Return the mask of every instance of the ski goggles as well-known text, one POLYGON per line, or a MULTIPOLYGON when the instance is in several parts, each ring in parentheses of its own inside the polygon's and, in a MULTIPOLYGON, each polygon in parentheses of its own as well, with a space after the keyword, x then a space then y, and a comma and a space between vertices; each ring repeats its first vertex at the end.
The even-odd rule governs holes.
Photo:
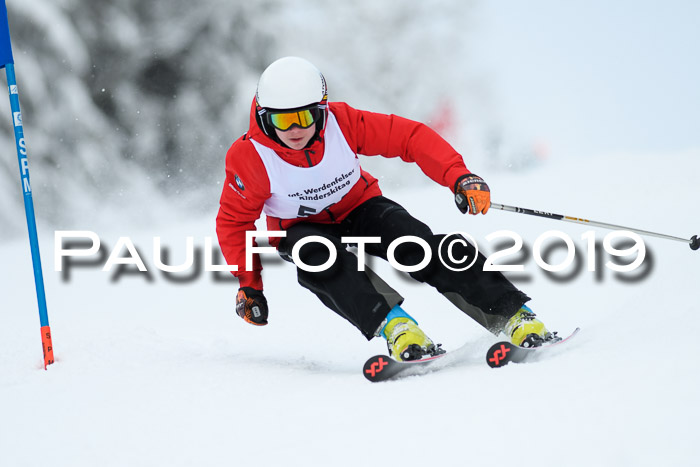
POLYGON ((268 111, 268 117, 272 126, 281 131, 288 131, 292 126, 296 125, 303 129, 310 128, 321 116, 322 111, 317 104, 315 106, 292 111, 286 111, 282 112, 276 111, 268 111))

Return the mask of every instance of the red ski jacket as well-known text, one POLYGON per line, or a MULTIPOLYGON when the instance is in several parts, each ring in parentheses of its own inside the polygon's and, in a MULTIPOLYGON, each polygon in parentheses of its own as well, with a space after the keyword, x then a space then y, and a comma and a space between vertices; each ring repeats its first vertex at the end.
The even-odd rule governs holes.
MULTIPOLYGON (((265 201, 271 196, 269 180, 263 163, 250 138, 272 149, 286 162, 301 167, 315 166, 324 156, 323 130, 310 146, 302 150, 292 150, 277 143, 263 133, 255 120, 255 104, 253 100, 250 115, 249 131, 231 145, 226 156, 226 176, 216 222, 216 230, 222 252, 228 264, 238 266, 239 271, 235 272, 241 287, 249 286, 262 291, 261 265, 259 255, 253 255, 253 271, 246 271, 246 231, 256 230, 255 222, 260 218, 265 201)), ((441 137, 426 125, 394 115, 387 115, 357 110, 342 102, 331 102, 328 110, 333 113, 350 148, 358 154, 369 156, 379 155, 390 158, 400 157, 404 162, 416 162, 425 174, 439 184, 453 189, 457 179, 461 176, 469 173, 461 156, 441 137)), ((282 219, 267 217, 267 230, 283 230, 300 221, 323 223, 336 223, 341 221, 355 208, 370 198, 382 195, 377 180, 363 169, 360 179, 342 199, 325 210, 312 216, 292 219, 282 219)), ((279 242, 279 238, 270 238, 270 243, 276 247, 279 242)))

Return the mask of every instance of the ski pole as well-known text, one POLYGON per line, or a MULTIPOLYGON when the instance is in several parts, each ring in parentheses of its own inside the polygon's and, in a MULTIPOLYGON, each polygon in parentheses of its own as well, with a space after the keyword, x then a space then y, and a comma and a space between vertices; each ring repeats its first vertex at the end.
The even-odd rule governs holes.
POLYGON ((500 210, 541 217, 557 220, 598 227, 614 230, 624 230, 633 232, 638 234, 688 243, 692 250, 698 250, 700 247, 700 240, 696 234, 689 239, 658 233, 596 221, 576 217, 568 216, 530 209, 506 205, 495 203, 491 203, 491 207, 500 210))
POLYGON ((24 197, 24 204, 29 236, 33 266, 36 292, 39 310, 43 352, 45 369, 54 362, 53 348, 47 310, 44 283, 41 263, 35 216, 29 174, 26 145, 23 132, 22 119, 19 103, 19 99, 14 68, 6 4, 3 0, 0 9, 0 69, 4 67, 6 71, 14 131, 21 181, 24 197))

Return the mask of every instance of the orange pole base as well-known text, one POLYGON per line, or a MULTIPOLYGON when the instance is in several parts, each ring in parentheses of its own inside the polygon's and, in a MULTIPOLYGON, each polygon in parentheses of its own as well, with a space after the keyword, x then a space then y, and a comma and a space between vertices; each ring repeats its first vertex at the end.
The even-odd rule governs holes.
POLYGON ((47 366, 54 363, 54 358, 52 342, 50 326, 41 326, 42 341, 44 360, 44 367, 46 371, 47 366))

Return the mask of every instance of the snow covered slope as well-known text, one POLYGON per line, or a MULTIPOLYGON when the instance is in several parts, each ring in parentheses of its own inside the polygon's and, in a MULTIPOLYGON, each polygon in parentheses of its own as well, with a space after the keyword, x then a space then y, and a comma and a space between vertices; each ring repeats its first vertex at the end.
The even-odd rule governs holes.
MULTIPOLYGON (((152 274, 125 274, 114 280, 98 266, 71 269, 69 282, 53 269, 53 231, 40 228, 49 310, 57 362, 44 372, 28 244, 22 239, 0 246, 0 466, 182 466, 533 465, 690 465, 695 462, 696 422, 700 416, 698 363, 700 341, 694 328, 700 255, 681 243, 652 239, 645 241, 652 262, 646 279, 626 282, 604 267, 601 277, 583 268, 566 281, 554 281, 540 271, 530 254, 523 259, 526 270, 513 278, 533 298, 531 305, 550 328, 565 333, 580 325, 582 330, 566 351, 543 361, 492 370, 484 363, 483 352, 496 340, 430 288, 410 281, 379 260, 369 263, 407 297, 405 305, 431 337, 450 349, 469 341, 471 347, 463 361, 438 373, 375 385, 362 378, 361 367, 366 358, 384 350, 383 341, 367 341, 297 284, 293 267, 268 255, 264 276, 271 309, 270 325, 261 329, 246 324, 232 311, 236 284, 215 282, 210 272, 180 284, 170 282, 154 268, 152 238, 159 235, 172 251, 171 264, 184 261, 185 237, 193 235, 198 246, 214 234, 215 198, 202 217, 156 225, 124 226, 115 221, 113 230, 95 232, 111 248, 120 236, 130 236, 152 274)), ((559 161, 521 175, 493 173, 471 167, 491 184, 493 201, 637 227, 687 237, 700 232, 696 203, 700 153, 662 156, 612 155, 592 159, 559 161)), ((485 251, 494 249, 484 237, 501 229, 516 231, 530 248, 538 236, 551 229, 567 233, 579 247, 586 227, 498 211, 476 218, 459 215, 447 190, 431 187, 385 192, 440 232, 462 230, 471 234, 485 251)), ((600 242, 607 232, 595 230, 600 242)))

